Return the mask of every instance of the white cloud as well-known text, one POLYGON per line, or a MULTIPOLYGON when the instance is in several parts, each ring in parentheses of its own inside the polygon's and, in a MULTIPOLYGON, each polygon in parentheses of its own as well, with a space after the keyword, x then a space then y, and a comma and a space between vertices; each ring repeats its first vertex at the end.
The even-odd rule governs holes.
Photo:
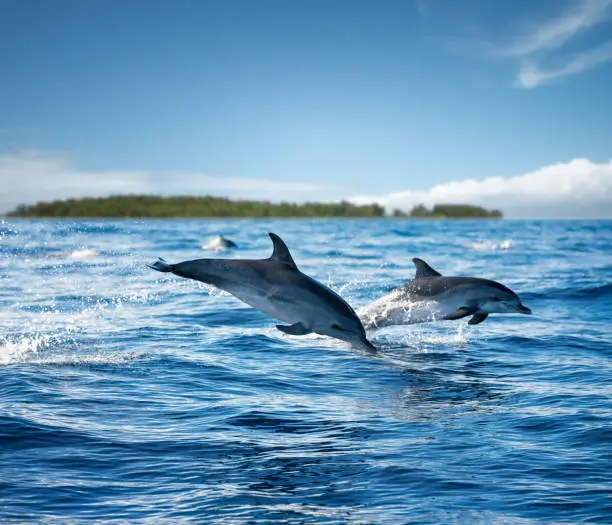
POLYGON ((567 8, 551 19, 538 23, 530 23, 509 45, 497 46, 492 54, 498 57, 511 58, 518 61, 519 69, 515 83, 517 87, 531 89, 551 82, 562 77, 573 75, 592 69, 612 59, 612 41, 604 42, 578 52, 568 53, 566 48, 580 35, 598 25, 610 20, 612 12, 612 0, 579 0, 574 2, 567 8), (542 64, 556 63, 554 67, 542 64))
POLYGON ((538 25, 532 24, 524 34, 513 42, 510 46, 498 50, 499 54, 506 56, 523 57, 543 51, 549 51, 561 47, 576 35, 604 21, 608 14, 608 10, 612 5, 612 0, 579 0, 557 16, 538 25))
POLYGON ((489 209, 501 209, 507 217, 612 217, 612 162, 598 164, 585 159, 575 159, 569 162, 550 165, 533 172, 514 177, 491 177, 480 181, 472 179, 451 182, 435 186, 425 191, 402 191, 379 196, 357 196, 349 200, 356 203, 366 203, 377 202, 390 211, 395 208, 408 211, 415 205, 422 203, 429 206, 446 203, 471 204, 483 206, 489 209))
MULTIPOLYGON (((10 154, 0 154, 0 213, 5 212, 22 203, 86 196, 103 196, 112 194, 139 193, 168 195, 185 194, 213 194, 239 198, 299 201, 307 199, 328 200, 330 187, 307 183, 216 176, 184 172, 114 171, 97 171, 76 169, 67 156, 42 152, 23 152, 10 154)), ((509 217, 612 217, 612 162, 598 164, 586 159, 575 159, 569 162, 550 165, 533 172, 514 177, 491 177, 480 181, 473 179, 451 182, 435 186, 425 191, 401 191, 379 196, 357 196, 348 200, 358 203, 378 202, 389 210, 399 208, 408 211, 416 204, 423 203, 429 206, 439 203, 465 203, 500 209, 509 217)))
POLYGON ((234 198, 245 198, 275 200, 300 200, 321 191, 326 187, 311 183, 217 176, 192 172, 161 172, 139 171, 100 171, 82 170, 74 167, 69 157, 64 155, 45 152, 20 152, 18 153, 0 154, 0 213, 8 211, 21 203, 31 204, 41 200, 48 200, 90 196, 96 197, 114 194, 140 193, 170 195, 185 194, 208 194, 228 196, 234 198))
POLYGON ((519 73, 517 79, 517 86, 525 88, 533 88, 548 83, 557 78, 580 73, 593 68, 602 63, 612 60, 612 40, 596 48, 577 54, 562 66, 557 68, 544 69, 540 67, 535 63, 528 63, 524 64, 519 73))

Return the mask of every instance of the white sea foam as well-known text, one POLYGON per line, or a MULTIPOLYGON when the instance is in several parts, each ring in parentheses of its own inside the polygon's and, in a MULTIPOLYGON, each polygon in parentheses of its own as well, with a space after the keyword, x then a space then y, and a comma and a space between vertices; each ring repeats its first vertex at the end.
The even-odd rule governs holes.
POLYGON ((0 343, 0 365, 32 364, 47 365, 64 365, 71 364, 75 365, 82 364, 116 364, 136 360, 143 357, 145 352, 110 352, 106 351, 98 352, 82 352, 78 348, 60 347, 49 348, 49 342, 53 340, 52 336, 38 334, 31 337, 23 337, 14 341, 0 343))
POLYGON ((509 238, 498 243, 485 241, 481 242, 466 243, 462 244, 467 248, 477 251, 487 251, 506 250, 510 249, 513 243, 509 238))
POLYGON ((4 365, 22 362, 25 362, 38 356, 39 348, 48 345, 51 339, 51 335, 38 334, 31 337, 21 337, 11 341, 0 342, 0 365, 4 365))
POLYGON ((69 258, 76 260, 80 260, 87 259, 95 257, 99 255, 99 251, 92 249, 81 249, 79 250, 75 250, 70 253, 69 258))
POLYGON ((405 347, 424 351, 428 351, 428 347, 440 345, 462 345, 467 343, 471 332, 466 323, 461 322, 455 323, 448 322, 443 324, 430 324, 411 325, 408 332, 405 326, 394 326, 371 333, 374 338, 379 337, 394 348, 401 347, 405 347))

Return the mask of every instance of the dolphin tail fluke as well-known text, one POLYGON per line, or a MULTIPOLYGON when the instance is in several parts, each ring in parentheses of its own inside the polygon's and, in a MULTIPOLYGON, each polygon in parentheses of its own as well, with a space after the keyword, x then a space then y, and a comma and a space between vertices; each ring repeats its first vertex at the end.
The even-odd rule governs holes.
POLYGON ((173 269, 173 265, 169 264, 161 258, 159 258, 156 262, 151 265, 147 265, 148 267, 160 272, 172 272, 174 268, 173 269))

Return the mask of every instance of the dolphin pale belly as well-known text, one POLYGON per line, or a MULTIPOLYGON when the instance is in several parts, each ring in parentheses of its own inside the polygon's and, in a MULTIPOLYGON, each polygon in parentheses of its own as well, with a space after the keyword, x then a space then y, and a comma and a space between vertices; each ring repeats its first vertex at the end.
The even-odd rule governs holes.
POLYGON ((415 278, 371 303, 359 315, 366 329, 382 328, 388 326, 420 323, 441 320, 455 320, 470 316, 469 325, 481 324, 491 313, 514 313, 531 314, 531 310, 523 305, 518 297, 512 290, 497 282, 485 279, 469 277, 447 277, 442 275, 421 259, 412 259, 416 267, 415 278))
POLYGON ((285 333, 293 335, 302 335, 316 333, 348 342, 355 346, 371 351, 376 349, 367 339, 363 325, 351 306, 332 290, 300 271, 282 239, 274 233, 269 233, 273 243, 273 253, 270 258, 257 260, 215 259, 211 258, 186 261, 171 265, 160 259, 149 267, 161 272, 169 272, 182 277, 197 280, 227 291, 240 300, 270 316, 289 325, 277 325, 278 329, 285 333))

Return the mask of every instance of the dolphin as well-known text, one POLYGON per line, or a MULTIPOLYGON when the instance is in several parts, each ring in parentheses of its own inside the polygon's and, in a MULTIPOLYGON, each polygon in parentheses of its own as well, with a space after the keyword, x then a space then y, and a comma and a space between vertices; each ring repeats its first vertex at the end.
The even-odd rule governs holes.
POLYGON ((363 325, 352 307, 335 292, 300 271, 294 261, 284 241, 277 234, 269 233, 273 246, 273 253, 268 259, 255 260, 213 259, 209 258, 186 261, 170 265, 161 258, 149 267, 161 272, 170 272, 179 276, 200 281, 214 286, 230 293, 240 300, 274 318, 290 325, 276 325, 280 331, 292 335, 303 335, 315 333, 348 342, 353 346, 371 351, 376 351, 376 347, 368 341, 363 325))
POLYGON ((208 242, 203 248, 207 250, 219 251, 233 248, 237 248, 237 244, 233 241, 224 237, 221 233, 208 242))
POLYGON ((513 313, 532 314, 531 310, 523 305, 517 294, 500 283, 486 279, 470 277, 445 277, 420 258, 411 259, 416 267, 415 278, 398 287, 371 303, 359 315, 366 329, 380 328, 393 325, 412 324, 440 320, 454 320, 472 316, 467 324, 474 325, 484 322, 491 313, 513 313))

